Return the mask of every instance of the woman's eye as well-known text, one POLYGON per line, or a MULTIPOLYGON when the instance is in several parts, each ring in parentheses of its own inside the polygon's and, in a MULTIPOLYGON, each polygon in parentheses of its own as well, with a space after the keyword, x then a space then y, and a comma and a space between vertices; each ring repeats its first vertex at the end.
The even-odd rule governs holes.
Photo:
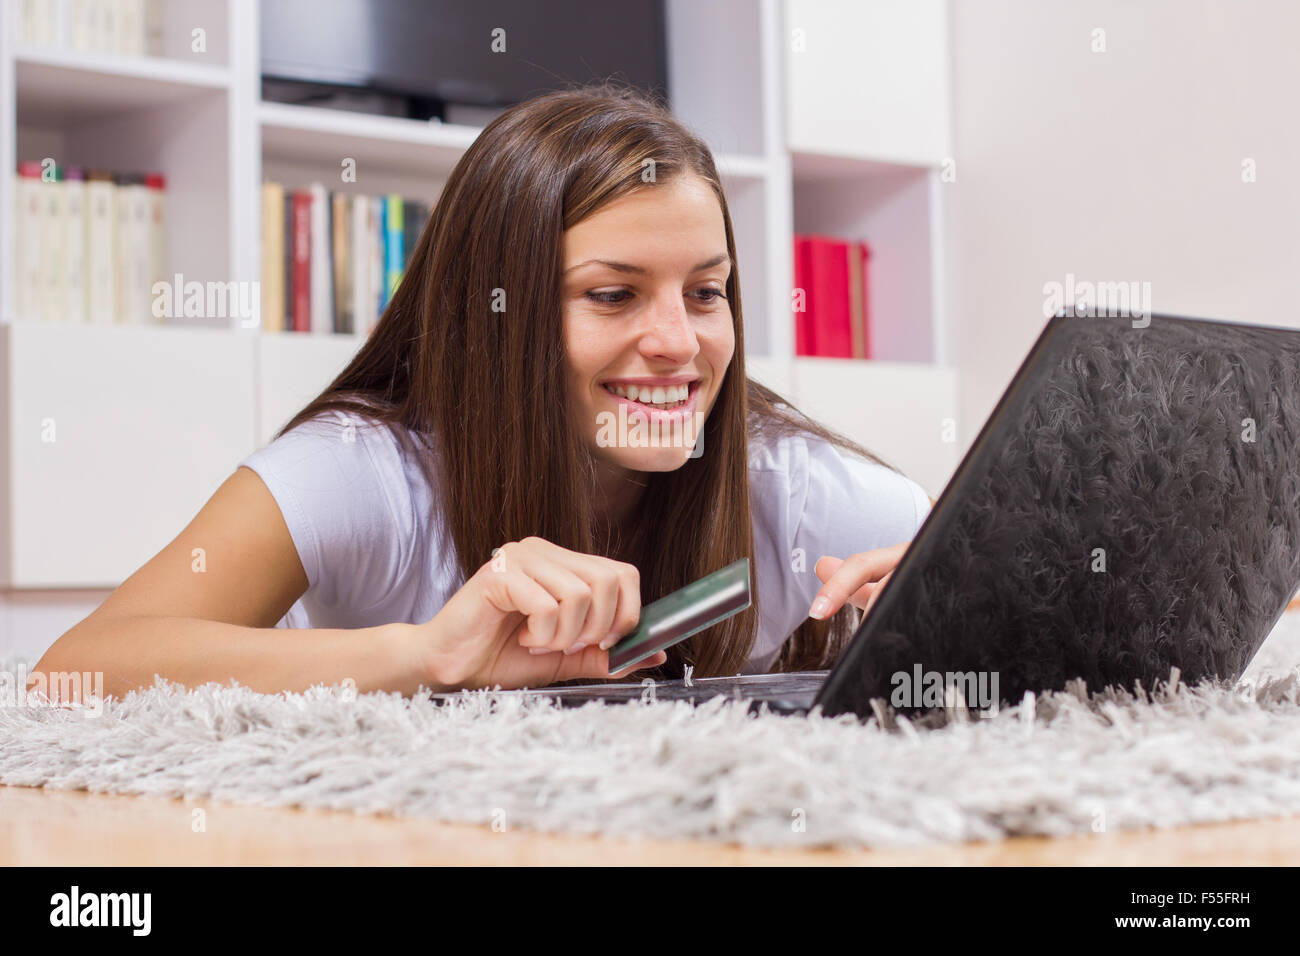
MULTIPOLYGON (((627 290, 615 290, 606 292, 586 292, 585 294, 588 299, 602 305, 617 305, 622 304, 633 295, 627 290)), ((727 298, 722 290, 708 287, 695 290, 692 294, 699 302, 707 304, 727 298)))
POLYGON ((617 290, 610 292, 587 292, 586 296, 590 299, 600 304, 613 305, 620 304, 625 300, 621 298, 615 298, 619 296, 631 295, 625 290, 617 290))
POLYGON ((726 297, 722 290, 711 288, 703 288, 695 291, 698 293, 706 293, 708 297, 701 297, 700 302, 710 303, 715 302, 726 297))

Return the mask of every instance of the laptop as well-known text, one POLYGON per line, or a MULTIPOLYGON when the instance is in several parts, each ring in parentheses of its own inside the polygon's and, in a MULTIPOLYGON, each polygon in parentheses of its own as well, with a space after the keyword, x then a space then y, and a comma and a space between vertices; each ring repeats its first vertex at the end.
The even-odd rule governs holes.
POLYGON ((567 707, 602 701, 735 699, 780 713, 881 714, 885 705, 907 715, 959 704, 983 714, 1081 678, 1090 692, 1113 686, 1141 692, 1175 676, 1187 685, 1208 678, 1238 679, 1300 586, 1300 331, 1155 314, 1139 322, 1129 317, 1058 315, 1047 324, 844 652, 829 671, 658 681, 553 686, 505 693, 551 697, 567 707))

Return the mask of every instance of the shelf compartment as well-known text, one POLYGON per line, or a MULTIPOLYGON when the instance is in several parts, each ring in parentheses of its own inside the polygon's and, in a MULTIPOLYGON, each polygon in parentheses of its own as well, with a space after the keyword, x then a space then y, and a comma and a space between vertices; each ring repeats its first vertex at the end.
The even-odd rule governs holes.
POLYGON ((366 167, 373 166, 388 171, 428 177, 445 177, 481 131, 474 127, 435 123, 322 108, 263 102, 257 110, 262 132, 263 155, 281 161, 320 163, 323 157, 333 157, 333 175, 337 179, 341 157, 355 158, 362 176, 366 167))
POLYGON ((20 113, 40 116, 44 123, 61 125, 93 120, 120 113, 155 109, 230 90, 229 68, 150 57, 40 50, 24 50, 15 57, 17 103, 20 113))

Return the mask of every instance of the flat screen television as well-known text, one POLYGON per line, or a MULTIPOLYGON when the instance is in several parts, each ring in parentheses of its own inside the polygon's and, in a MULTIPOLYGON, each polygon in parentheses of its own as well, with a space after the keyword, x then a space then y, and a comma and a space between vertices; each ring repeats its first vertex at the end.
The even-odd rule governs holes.
POLYGON ((445 118, 448 105, 501 109, 540 93, 578 82, 614 78, 654 93, 668 102, 664 0, 291 0, 261 0, 261 69, 266 99, 293 99, 293 90, 366 94, 399 106, 380 110, 425 118, 445 118))

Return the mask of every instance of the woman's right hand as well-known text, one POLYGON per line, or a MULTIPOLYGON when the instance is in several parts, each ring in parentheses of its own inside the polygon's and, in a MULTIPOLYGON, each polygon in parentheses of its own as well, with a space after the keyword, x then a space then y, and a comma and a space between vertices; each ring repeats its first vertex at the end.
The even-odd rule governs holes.
POLYGON ((639 572, 634 566, 611 559, 569 551, 543 539, 533 537, 501 546, 429 622, 414 629, 422 676, 428 686, 466 688, 489 687, 539 687, 570 679, 619 677, 666 662, 664 651, 612 675, 608 670, 608 648, 636 627, 640 614, 639 572))

